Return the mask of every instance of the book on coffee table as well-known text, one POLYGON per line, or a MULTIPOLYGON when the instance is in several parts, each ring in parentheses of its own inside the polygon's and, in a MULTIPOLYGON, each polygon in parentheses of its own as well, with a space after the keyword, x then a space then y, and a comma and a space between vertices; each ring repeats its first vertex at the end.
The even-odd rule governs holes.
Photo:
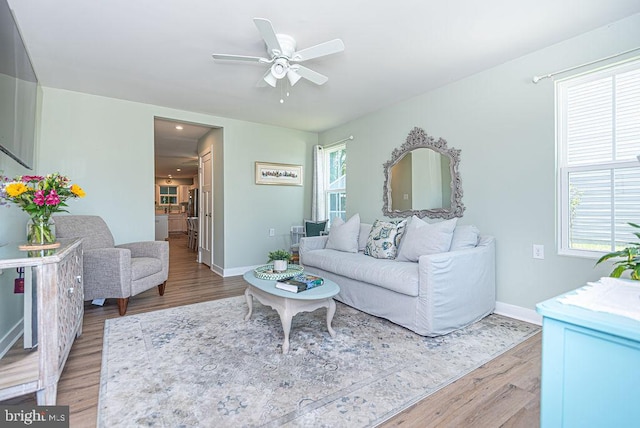
POLYGON ((296 293, 304 291, 315 287, 320 286, 324 283, 324 280, 320 277, 314 275, 306 274, 300 274, 288 279, 277 280, 276 284, 276 288, 277 288, 296 293))

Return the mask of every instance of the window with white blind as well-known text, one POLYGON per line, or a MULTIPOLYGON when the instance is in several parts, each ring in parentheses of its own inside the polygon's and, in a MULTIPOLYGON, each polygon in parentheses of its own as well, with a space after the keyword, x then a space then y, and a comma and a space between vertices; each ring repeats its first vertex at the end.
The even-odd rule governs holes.
POLYGON ((326 217, 330 222, 334 218, 339 217, 346 221, 346 145, 342 144, 325 149, 325 201, 326 217))
POLYGON ((628 242, 636 240, 628 223, 640 223, 640 126, 640 60, 558 82, 556 86, 556 118, 558 162, 559 253, 564 254, 598 257, 601 253, 612 251, 626 247, 628 242))

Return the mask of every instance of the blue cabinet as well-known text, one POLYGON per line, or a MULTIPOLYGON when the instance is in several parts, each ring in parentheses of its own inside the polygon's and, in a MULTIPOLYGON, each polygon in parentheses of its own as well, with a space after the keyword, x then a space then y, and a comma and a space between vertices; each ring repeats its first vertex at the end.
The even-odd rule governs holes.
MULTIPOLYGON (((558 302, 560 297, 537 304, 537 310, 543 317, 541 392, 541 427, 640 427, 640 322, 630 318, 589 310, 558 302)), ((640 298, 637 306, 640 313, 640 298)))

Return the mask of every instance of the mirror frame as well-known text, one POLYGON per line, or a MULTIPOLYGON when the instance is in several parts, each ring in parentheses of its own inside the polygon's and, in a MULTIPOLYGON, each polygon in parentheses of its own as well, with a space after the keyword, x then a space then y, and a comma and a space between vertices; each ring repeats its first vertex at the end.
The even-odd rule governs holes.
POLYGON ((437 140, 433 137, 426 134, 424 130, 418 127, 414 127, 409 133, 404 144, 400 147, 393 150, 390 160, 383 164, 385 178, 383 192, 383 215, 390 217, 409 217, 415 215, 421 217, 450 219, 456 217, 462 217, 465 208, 462 202, 462 197, 463 193, 461 183, 461 179, 459 174, 460 150, 453 148, 448 148, 446 140, 441 138, 437 140), (431 149, 449 158, 450 162, 451 184, 451 199, 450 208, 440 208, 416 210, 392 210, 391 183, 391 168, 407 153, 418 148, 426 148, 431 149))

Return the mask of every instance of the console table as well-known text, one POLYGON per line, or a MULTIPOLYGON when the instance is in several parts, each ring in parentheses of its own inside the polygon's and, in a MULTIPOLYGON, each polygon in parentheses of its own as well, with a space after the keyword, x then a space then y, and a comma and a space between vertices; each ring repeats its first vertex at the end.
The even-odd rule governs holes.
POLYGON ((36 391, 37 405, 56 405, 57 384, 75 338, 81 334, 84 309, 82 274, 82 245, 80 239, 60 239, 60 247, 52 250, 18 251, 18 243, 10 243, 0 247, 0 269, 12 269, 23 267, 32 268, 33 286, 37 301, 37 332, 38 342, 37 349, 22 352, 17 355, 5 355, 0 361, 0 401, 36 391))
MULTIPOLYGON (((640 393, 640 322, 630 318, 603 312, 598 312, 559 302, 564 295, 538 304, 536 309, 543 317, 541 399, 541 427, 618 427, 637 426, 640 416, 640 406, 636 403, 640 393)), ((640 297, 636 301, 640 312, 640 297)))

